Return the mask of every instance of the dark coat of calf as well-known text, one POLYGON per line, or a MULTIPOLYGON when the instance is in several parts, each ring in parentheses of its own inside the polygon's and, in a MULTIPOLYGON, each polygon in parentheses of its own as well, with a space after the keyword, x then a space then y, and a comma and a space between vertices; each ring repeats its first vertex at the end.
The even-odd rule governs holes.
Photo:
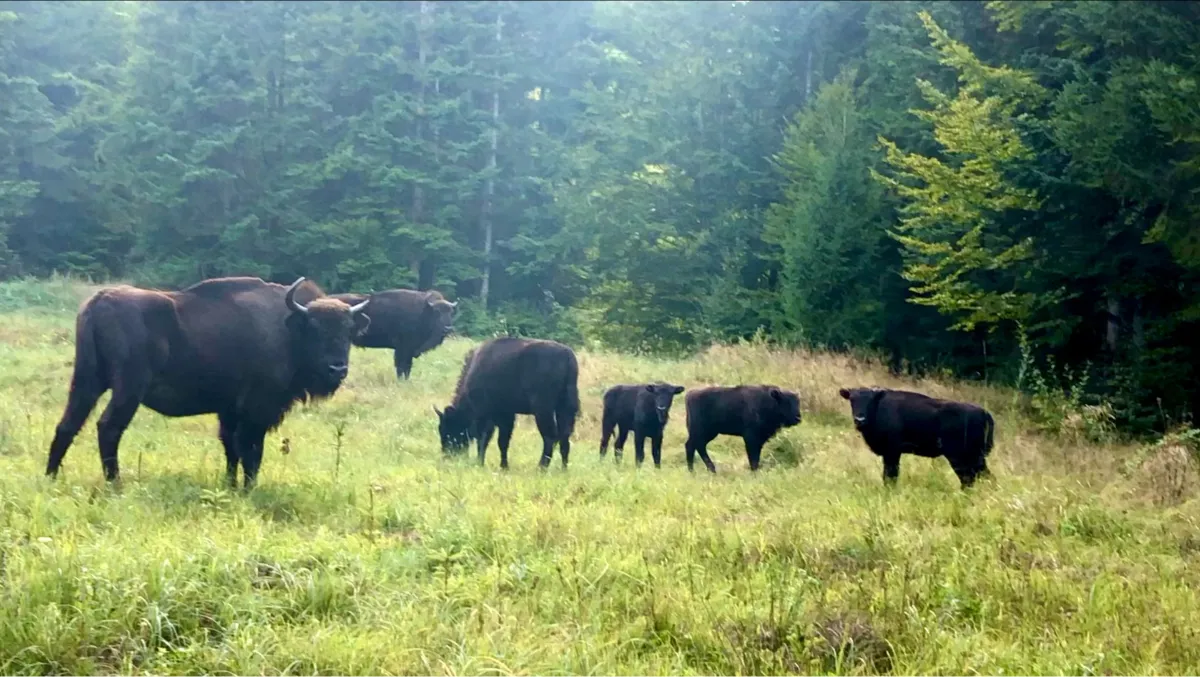
POLYGON ((970 487, 979 476, 990 474, 985 461, 993 446, 994 420, 989 412, 974 404, 943 400, 912 392, 877 388, 843 389, 838 393, 850 402, 854 424, 871 451, 883 459, 883 478, 886 483, 893 484, 899 476, 900 456, 905 453, 931 458, 945 456, 964 488, 970 487))
POLYGON ((435 410, 439 418, 439 433, 444 453, 465 448, 471 439, 477 440, 479 463, 484 463, 486 449, 493 433, 499 428, 498 444, 501 456, 501 468, 507 468, 509 445, 517 414, 533 415, 543 440, 541 468, 549 465, 557 441, 564 469, 568 462, 570 439, 580 407, 578 391, 578 363, 575 355, 569 347, 553 341, 504 337, 487 341, 466 356, 453 399, 444 411, 435 410))
POLYGON ((693 470, 694 458, 697 451, 710 473, 717 471, 707 452, 706 445, 718 435, 740 436, 744 442, 751 470, 758 471, 762 447, 782 428, 798 425, 801 421, 798 394, 769 385, 744 385, 732 387, 712 387, 690 390, 686 396, 688 438, 685 446, 688 469, 693 470))
POLYGON ((674 396, 685 391, 682 386, 659 382, 654 384, 622 385, 613 386, 604 393, 603 403, 602 436, 600 451, 601 459, 606 455, 609 441, 615 427, 617 434, 614 449, 614 459, 620 461, 629 431, 634 432, 636 463, 640 466, 644 460, 644 443, 647 437, 651 440, 651 454, 656 467, 661 467, 661 452, 663 432, 667 424, 674 396))

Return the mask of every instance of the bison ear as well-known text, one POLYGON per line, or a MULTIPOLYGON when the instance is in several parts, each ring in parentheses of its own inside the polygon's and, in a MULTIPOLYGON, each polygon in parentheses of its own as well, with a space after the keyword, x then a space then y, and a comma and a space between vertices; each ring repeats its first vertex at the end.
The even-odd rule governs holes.
POLYGON ((780 388, 776 387, 771 387, 769 392, 772 397, 777 400, 782 400, 783 396, 782 392, 781 392, 780 388))
POLYGON ((849 390, 845 388, 841 388, 839 391, 839 395, 844 399, 850 400, 850 394, 849 390))
POLYGON ((684 392, 685 388, 682 386, 673 386, 672 390, 673 394, 677 395, 683 392, 684 392))
POLYGON ((648 384, 646 385, 645 386, 645 390, 653 393, 655 390, 655 385, 653 384, 648 384))

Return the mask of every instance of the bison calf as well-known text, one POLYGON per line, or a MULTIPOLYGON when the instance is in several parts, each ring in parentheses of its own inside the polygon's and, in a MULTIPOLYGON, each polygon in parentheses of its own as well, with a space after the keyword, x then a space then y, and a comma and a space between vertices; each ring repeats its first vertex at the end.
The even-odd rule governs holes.
POLYGON ((871 451, 883 459, 883 480, 892 485, 898 480, 901 454, 907 453, 929 458, 945 456, 964 488, 970 487, 979 476, 990 474, 985 461, 993 446, 994 420, 989 412, 973 404, 943 400, 912 392, 877 388, 843 389, 838 394, 850 402, 854 424, 871 451))
POLYGON ((801 421, 798 394, 766 384, 729 387, 710 387, 688 391, 686 401, 688 438, 685 446, 688 469, 693 470, 694 458, 697 451, 710 473, 717 471, 706 450, 706 445, 718 435, 741 436, 744 442, 751 470, 758 471, 762 447, 782 428, 798 425, 801 421))
POLYGON ((601 459, 606 455, 609 441, 615 428, 617 432, 613 457, 619 462, 629 431, 633 431, 635 438, 635 455, 637 466, 644 462, 644 443, 647 437, 651 439, 651 454, 656 467, 661 467, 661 452, 663 432, 669 419, 669 413, 674 396, 684 391, 684 387, 660 382, 655 384, 613 386, 604 393, 603 403, 602 436, 600 451, 601 459))
POLYGON ((494 431, 499 428, 498 442, 502 468, 508 467, 508 448, 517 414, 533 414, 543 441, 542 468, 549 464, 557 441, 564 469, 568 463, 571 436, 580 406, 577 386, 578 365, 574 352, 566 346, 552 341, 503 337, 485 342, 466 356, 453 399, 444 411, 435 410, 439 418, 439 433, 444 452, 465 448, 471 439, 477 440, 479 464, 483 464, 487 447, 494 431))

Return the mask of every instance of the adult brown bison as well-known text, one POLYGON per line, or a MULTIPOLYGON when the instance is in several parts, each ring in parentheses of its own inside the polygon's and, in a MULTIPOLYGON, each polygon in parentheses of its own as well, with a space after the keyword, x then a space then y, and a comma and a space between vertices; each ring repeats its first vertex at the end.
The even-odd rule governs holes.
POLYGON ((478 462, 483 465, 486 450, 495 429, 499 427, 500 468, 508 468, 508 449, 517 414, 532 414, 544 442, 540 466, 545 469, 551 461, 554 445, 558 442, 563 468, 567 466, 572 432, 580 406, 577 384, 578 366, 576 356, 570 348, 554 341, 505 337, 488 340, 466 356, 452 402, 444 411, 434 410, 439 419, 439 433, 444 452, 464 449, 472 438, 478 442, 478 462))
POLYGON ((685 397, 688 437, 685 446, 686 458, 689 471, 693 470, 695 455, 697 451, 708 470, 715 473, 716 469, 706 450, 707 444, 719 435, 739 436, 743 439, 751 471, 758 471, 762 447, 782 428, 798 425, 801 421, 798 394, 770 385, 744 385, 731 387, 710 387, 690 390, 685 397))
POLYGON ((675 395, 683 392, 685 387, 660 382, 652 384, 618 385, 608 388, 603 397, 602 432, 600 451, 601 459, 606 455, 609 441, 615 428, 617 433, 614 449, 614 459, 620 461, 628 433, 633 430, 635 438, 635 458, 637 465, 641 465, 645 459, 644 444, 647 437, 651 439, 651 454, 656 467, 661 467, 661 451, 663 434, 675 395))
POLYGON ((372 319, 367 331, 353 340, 354 345, 366 348, 389 348, 394 350, 394 364, 398 379, 407 379, 411 372, 413 360, 439 346, 452 331, 457 302, 449 302, 437 291, 422 292, 405 289, 391 289, 367 295, 354 293, 336 294, 330 296, 352 305, 367 302, 366 312, 372 319))
POLYGON ((907 453, 929 458, 946 457, 964 489, 970 487, 979 476, 990 475, 985 461, 993 446, 994 420, 989 412, 973 404, 938 399, 914 392, 877 388, 841 388, 838 394, 850 402, 854 424, 871 451, 883 459, 883 480, 892 485, 898 480, 901 454, 907 453))
POLYGON ((240 461, 246 489, 253 486, 260 466, 265 434, 279 425, 295 402, 332 396, 347 375, 351 336, 370 326, 362 304, 351 306, 324 296, 316 285, 301 278, 289 287, 249 277, 210 279, 174 293, 120 286, 99 291, 84 303, 77 317, 75 363, 68 401, 50 448, 46 475, 56 476, 65 453, 102 394, 111 388, 112 397, 98 423, 99 454, 107 481, 119 478, 118 443, 141 404, 167 416, 177 417, 216 413, 220 422, 219 435, 225 451, 229 484, 236 487, 236 472, 240 461))

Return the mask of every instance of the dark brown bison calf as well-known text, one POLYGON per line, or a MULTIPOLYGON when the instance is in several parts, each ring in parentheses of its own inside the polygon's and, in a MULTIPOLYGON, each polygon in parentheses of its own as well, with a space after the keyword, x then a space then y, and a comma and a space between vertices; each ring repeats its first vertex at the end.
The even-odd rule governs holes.
POLYGON ((751 470, 758 471, 762 447, 782 428, 798 425, 801 421, 798 394, 769 385, 746 385, 731 387, 713 387, 691 390, 686 396, 688 438, 685 446, 688 469, 693 470, 695 453, 699 454, 710 473, 717 471, 706 450, 706 445, 718 435, 741 436, 744 442, 751 470))
POLYGON ((977 477, 991 475, 985 461, 993 446, 994 420, 989 412, 973 404, 938 399, 914 392, 876 388, 843 389, 838 393, 850 402, 854 424, 871 451, 883 459, 883 478, 886 484, 894 484, 898 480, 901 454, 907 453, 929 458, 946 457, 964 489, 971 486, 977 477))
POLYGON ((614 449, 614 459, 620 461, 628 433, 632 430, 635 437, 635 458, 638 466, 644 462, 644 443, 647 437, 651 440, 651 454, 656 467, 661 467, 661 452, 663 432, 667 423, 674 396, 684 391, 684 387, 660 382, 651 384, 627 385, 615 385, 604 393, 603 403, 602 436, 600 451, 601 459, 606 455, 609 441, 615 427, 617 434, 614 449))
POLYGON ((439 434, 444 452, 465 449, 471 439, 477 440, 479 464, 483 464, 487 447, 494 432, 499 429, 500 468, 507 468, 509 445, 517 414, 533 414, 543 441, 541 467, 546 468, 551 460, 554 444, 558 442, 563 468, 568 464, 571 437, 580 405, 577 386, 578 364, 574 353, 569 347, 553 341, 504 337, 487 341, 466 356, 453 399, 443 412, 434 407, 439 419, 439 434))

